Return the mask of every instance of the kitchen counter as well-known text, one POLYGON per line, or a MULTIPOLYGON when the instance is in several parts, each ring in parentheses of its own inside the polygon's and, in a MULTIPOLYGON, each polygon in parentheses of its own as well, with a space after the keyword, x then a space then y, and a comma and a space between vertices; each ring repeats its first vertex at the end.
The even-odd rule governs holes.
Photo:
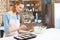
POLYGON ((0 38, 0 40, 16 40, 12 37, 6 37, 4 38, 0 38))
MULTIPOLYGON (((47 29, 42 32, 43 33, 37 34, 37 37, 33 39, 28 39, 31 40, 60 40, 60 29, 59 29, 49 28, 51 29, 47 29)), ((0 40, 16 40, 12 37, 7 37, 5 38, 0 38, 0 40)))

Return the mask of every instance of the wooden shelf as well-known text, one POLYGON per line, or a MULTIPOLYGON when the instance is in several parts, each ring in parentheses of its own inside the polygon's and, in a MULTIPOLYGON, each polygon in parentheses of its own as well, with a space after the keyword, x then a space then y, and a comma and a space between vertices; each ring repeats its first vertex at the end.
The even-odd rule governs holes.
POLYGON ((32 11, 37 9, 38 11, 42 11, 42 4, 41 6, 42 2, 41 0, 39 1, 24 1, 25 9, 26 11, 27 8, 32 10, 32 11))
POLYGON ((42 1, 40 0, 22 0, 25 1, 42 1))

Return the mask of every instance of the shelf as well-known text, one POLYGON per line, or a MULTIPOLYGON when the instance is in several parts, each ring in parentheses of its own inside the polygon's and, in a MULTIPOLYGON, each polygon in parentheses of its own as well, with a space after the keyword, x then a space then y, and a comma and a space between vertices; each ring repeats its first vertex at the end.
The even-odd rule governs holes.
POLYGON ((4 1, 5 0, 0 0, 0 11, 1 13, 6 11, 6 0, 4 1), (1 6, 1 4, 2 4, 2 5, 1 6))
POLYGON ((28 13, 30 9, 32 12, 35 11, 42 11, 42 0, 41 2, 37 1, 24 1, 24 6, 26 11, 27 9, 28 13))
POLYGON ((22 0, 25 1, 42 1, 40 0, 22 0))

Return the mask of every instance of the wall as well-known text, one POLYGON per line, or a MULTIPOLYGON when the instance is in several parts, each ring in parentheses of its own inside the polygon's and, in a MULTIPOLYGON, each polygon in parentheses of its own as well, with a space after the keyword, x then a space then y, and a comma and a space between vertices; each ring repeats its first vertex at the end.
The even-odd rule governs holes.
POLYGON ((2 24, 2 14, 0 12, 0 24, 2 24))

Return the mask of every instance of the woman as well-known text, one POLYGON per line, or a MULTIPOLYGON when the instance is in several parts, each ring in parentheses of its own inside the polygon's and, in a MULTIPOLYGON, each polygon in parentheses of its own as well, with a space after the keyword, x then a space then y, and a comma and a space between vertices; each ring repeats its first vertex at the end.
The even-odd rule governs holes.
POLYGON ((4 22, 4 34, 5 34, 5 37, 8 37, 8 36, 15 36, 15 35, 18 35, 18 30, 24 30, 28 28, 25 25, 20 26, 20 22, 19 21, 20 21, 20 16, 17 14, 20 13, 21 11, 23 11, 24 5, 17 1, 16 2, 13 2, 13 8, 12 8, 12 11, 7 12, 3 15, 3 22, 4 22), (20 26, 20 27, 19 27, 20 26))

